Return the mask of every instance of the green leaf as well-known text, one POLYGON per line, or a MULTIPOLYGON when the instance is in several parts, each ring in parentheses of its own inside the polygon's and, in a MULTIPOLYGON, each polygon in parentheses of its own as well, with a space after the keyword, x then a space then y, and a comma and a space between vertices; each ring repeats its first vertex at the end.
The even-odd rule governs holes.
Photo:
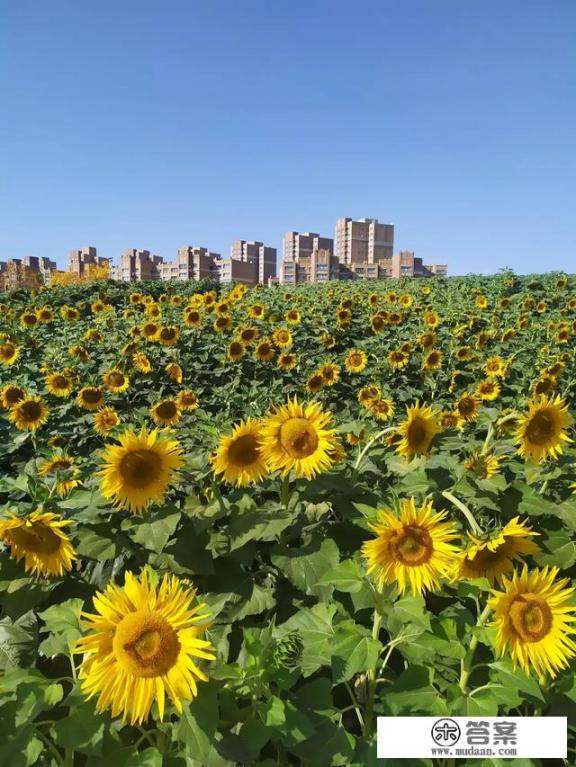
POLYGON ((319 580, 317 585, 331 585, 335 590, 350 593, 355 593, 361 590, 366 578, 366 575, 359 563, 356 560, 348 559, 343 561, 335 567, 325 572, 319 580))
POLYGON ((133 541, 156 553, 161 553, 172 535, 174 534, 180 520, 181 512, 171 512, 164 516, 160 516, 150 520, 146 519, 142 520, 134 520, 129 534, 133 541))
POLYGON ((55 605, 38 614, 46 625, 41 631, 51 635, 42 642, 39 648, 41 652, 49 657, 59 654, 68 654, 70 645, 81 636, 80 619, 80 613, 83 608, 84 602, 80 599, 70 599, 55 605))
POLYGON ((339 560, 339 550, 333 539, 329 538, 322 541, 321 545, 317 543, 295 549, 288 549, 284 547, 275 547, 270 555, 273 563, 294 585, 305 593, 325 599, 329 598, 333 590, 331 585, 319 585, 318 583, 324 573, 335 566, 339 560))
POLYGON ((13 622, 9 617, 1 618, 0 623, 0 668, 6 670, 22 664, 26 656, 35 647, 37 635, 37 622, 33 612, 28 612, 13 622))
POLYGON ((63 698, 64 692, 62 685, 58 683, 55 683, 48 685, 44 691, 44 699, 46 703, 50 706, 54 706, 60 702, 63 698))
POLYGON ((322 666, 330 666, 332 653, 331 643, 334 635, 333 621, 337 608, 334 604, 320 603, 311 608, 303 608, 283 624, 280 628, 284 633, 288 633, 296 629, 300 632, 304 645, 301 661, 301 666, 304 676, 308 676, 322 666))
POLYGON ((202 684, 198 696, 188 705, 184 705, 182 714, 179 721, 174 727, 176 736, 183 745, 187 757, 206 767, 210 767, 220 759, 213 746, 216 729, 219 717, 218 699, 214 685, 202 684))
POLYGON ((84 557, 97 560, 108 560, 116 558, 120 552, 120 546, 118 541, 109 537, 109 527, 105 525, 99 525, 97 526, 80 528, 78 536, 79 540, 77 548, 79 554, 84 557))
POLYGON ((332 674, 334 685, 349 680, 356 674, 374 669, 383 647, 380 641, 372 638, 364 628, 349 621, 338 626, 334 637, 332 649, 332 674))

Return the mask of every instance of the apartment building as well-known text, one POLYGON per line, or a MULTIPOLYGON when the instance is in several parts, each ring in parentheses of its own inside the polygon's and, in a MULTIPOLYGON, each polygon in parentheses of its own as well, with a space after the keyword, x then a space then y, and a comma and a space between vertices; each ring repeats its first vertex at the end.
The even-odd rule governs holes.
POLYGON ((280 280, 281 284, 314 283, 320 283, 340 278, 340 265, 337 259, 329 249, 319 249, 306 256, 299 256, 297 260, 287 260, 283 259, 280 272, 280 280))
POLYGON ((328 251, 332 256, 334 252, 334 239, 321 236, 316 233, 307 232, 301 233, 292 231, 285 233, 283 240, 283 261, 287 262, 294 261, 299 261, 300 259, 310 257, 314 251, 328 251))
POLYGON ((365 263, 372 264, 392 258, 394 243, 394 225, 379 223, 377 219, 365 218, 356 220, 349 218, 341 218, 336 222, 334 245, 334 252, 341 264, 365 263))
MULTIPOLYGON (((230 249, 230 261, 239 261, 245 263, 252 263, 256 264, 256 280, 253 284, 259 283, 265 285, 276 277, 276 263, 277 253, 276 248, 272 248, 257 240, 248 241, 246 240, 234 240, 230 249)), ((236 270, 238 274, 242 273, 245 279, 251 270, 241 267, 237 267, 231 266, 230 271, 236 270)))
POLYGON ((80 249, 70 251, 68 257, 68 272, 75 274, 79 276, 83 276, 89 272, 91 267, 97 267, 108 266, 110 269, 111 259, 98 256, 96 247, 90 246, 86 246, 80 249))
POLYGON ((163 263, 163 258, 157 255, 151 254, 149 250, 133 249, 127 249, 121 255, 119 265, 110 267, 110 278, 127 282, 141 280, 154 280, 161 279, 160 267, 163 263))
POLYGON ((392 277, 396 278, 405 277, 418 277, 441 276, 447 276, 447 265, 441 265, 437 264, 431 265, 424 265, 421 258, 415 257, 414 252, 408 251, 402 251, 394 255, 392 262, 392 277))
POLYGON ((10 259, 5 262, 0 262, 0 290, 22 287, 29 288, 36 288, 44 284, 49 284, 51 275, 57 268, 56 262, 44 257, 28 256, 21 259, 10 259))

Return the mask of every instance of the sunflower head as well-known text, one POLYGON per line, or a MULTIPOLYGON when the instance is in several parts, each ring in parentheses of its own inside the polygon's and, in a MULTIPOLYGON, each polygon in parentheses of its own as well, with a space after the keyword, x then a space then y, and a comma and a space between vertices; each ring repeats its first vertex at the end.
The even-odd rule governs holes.
POLYGON ((61 576, 72 569, 73 561, 78 558, 65 530, 71 523, 52 513, 38 509, 22 518, 12 514, 7 519, 0 521, 0 538, 10 549, 10 556, 18 560, 24 559, 24 570, 38 576, 61 576))
POLYGON ((27 393, 24 388, 16 384, 7 383, 0 392, 0 402, 3 408, 8 409, 25 398, 27 393))
POLYGON ((106 436, 110 431, 120 424, 120 417, 114 408, 108 406, 100 409, 94 414, 94 428, 96 432, 102 436, 106 436))
POLYGON ((8 417, 11 422, 21 431, 34 431, 47 421, 49 410, 43 400, 38 396, 33 396, 29 395, 16 402, 10 409, 8 417))
POLYGON ((151 407, 150 414, 154 422, 159 426, 168 427, 177 423, 181 417, 181 413, 176 400, 171 398, 162 400, 151 407))
POLYGON ((345 361, 346 370, 351 373, 360 373, 366 368, 367 360, 367 355, 363 350, 353 349, 347 354, 345 361))
POLYGON ((158 586, 151 584, 145 569, 139 578, 127 571, 123 587, 110 583, 103 592, 94 597, 95 614, 81 613, 89 633, 77 641, 75 652, 85 655, 79 673, 82 691, 89 699, 98 695, 96 708, 100 712, 110 708, 113 717, 120 716, 133 725, 147 719, 155 701, 160 720, 164 715, 166 695, 171 700, 178 712, 182 713, 182 703, 197 696, 197 680, 207 681, 207 677, 197 664, 199 660, 216 658, 212 644, 201 638, 208 625, 209 615, 203 611, 204 605, 196 603, 196 591, 182 584, 174 575, 165 575, 158 586))
POLYGON ((387 584, 395 584, 402 595, 408 588, 415 595, 438 589, 443 578, 453 576, 459 553, 451 541, 458 536, 454 524, 446 519, 446 512, 435 513, 431 501, 426 501, 417 509, 414 498, 402 500, 399 512, 395 510, 384 510, 380 512, 378 522, 370 526, 377 537, 363 544, 363 551, 368 563, 368 574, 372 575, 380 588, 387 584))
POLYGON ((534 670, 542 682, 547 676, 554 677, 569 664, 569 660, 576 656, 576 644, 572 638, 575 632, 576 609, 572 603, 575 589, 570 587, 568 579, 557 579, 558 568, 535 569, 530 572, 525 564, 521 572, 515 572, 510 581, 506 576, 502 576, 502 591, 493 591, 489 604, 495 613, 493 625, 497 628, 496 644, 499 655, 509 653, 514 667, 519 665, 527 675, 534 670))
POLYGON ((519 442, 518 454, 526 459, 531 457, 536 462, 549 456, 554 457, 563 452, 563 445, 572 441, 568 436, 567 429, 571 423, 571 420, 566 403, 558 396, 550 398, 545 395, 541 395, 529 404, 528 412, 519 417, 515 437, 518 444, 519 442))
POLYGON ((98 410, 104 403, 104 395, 100 387, 86 386, 79 391, 76 398, 77 403, 84 409, 90 411, 98 410))
POLYGON ((182 452, 179 443, 165 435, 159 435, 156 430, 149 433, 144 426, 139 433, 135 433, 130 427, 119 436, 119 445, 108 444, 103 454, 103 464, 100 470, 102 494, 119 506, 135 513, 141 513, 152 503, 161 501, 172 480, 174 474, 183 464, 182 452))
POLYGON ((429 406, 425 406, 418 403, 406 408, 407 418, 399 424, 397 432, 401 438, 395 450, 409 461, 416 456, 428 453, 433 439, 442 429, 435 411, 429 406))
POLYGON ((217 451, 211 458, 215 474, 222 474, 225 480, 238 486, 244 486, 261 480, 267 474, 267 467, 261 451, 261 435, 259 421, 249 418, 234 426, 230 435, 224 435, 220 439, 217 451))
POLYGON ((469 544, 460 563, 459 577, 471 579, 485 577, 492 583, 513 572, 515 561, 523 561, 523 557, 536 553, 540 547, 530 539, 538 534, 516 517, 499 530, 493 531, 481 538, 468 534, 469 544))

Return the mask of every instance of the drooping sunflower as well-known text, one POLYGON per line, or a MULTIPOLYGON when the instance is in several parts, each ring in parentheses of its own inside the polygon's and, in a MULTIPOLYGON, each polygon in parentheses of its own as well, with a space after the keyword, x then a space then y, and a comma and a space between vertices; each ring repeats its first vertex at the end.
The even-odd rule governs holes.
POLYGON ((491 584, 514 571, 514 561, 522 561, 525 556, 536 553, 539 549, 538 545, 530 539, 539 534, 531 530, 524 521, 519 521, 519 517, 515 517, 500 530, 494 531, 482 538, 474 536, 468 532, 469 544, 459 565, 459 577, 464 579, 487 578, 491 584))
POLYGON ((226 481, 241 487, 260 481, 267 474, 267 465, 261 451, 261 436, 260 423, 252 418, 248 418, 233 426, 231 434, 220 437, 218 448, 211 460, 215 474, 222 474, 226 481))
POLYGON ((150 360, 146 354, 142 352, 137 352, 132 356, 132 360, 135 368, 139 371, 145 374, 152 372, 152 365, 150 360))
POLYGON ((181 412, 175 399, 167 398, 157 403, 150 408, 150 413, 151 417, 156 424, 160 426, 167 427, 172 426, 180 421, 181 417, 181 412))
POLYGON ((41 397, 29 395, 19 401, 11 407, 8 416, 9 420, 21 431, 34 431, 48 420, 49 409, 44 402, 41 397))
POLYGON ((442 428, 437 418, 437 413, 429 406, 421 406, 418 402, 406 408, 407 419, 399 424, 397 432, 401 438, 396 447, 396 451, 409 461, 417 455, 428 454, 433 437, 441 432, 442 428))
POLYGON ((130 382, 128 376, 117 368, 113 368, 106 371, 102 376, 102 380, 107 389, 115 393, 120 393, 127 390, 130 382))
POLYGON ((114 408, 108 406, 100 409, 94 414, 94 428, 96 432, 102 436, 106 436, 112 429, 119 425, 121 420, 120 417, 114 408))
POLYGON ((104 395, 100 387, 86 386, 79 391, 76 398, 77 403, 84 409, 88 411, 94 411, 99 409, 104 403, 104 395))
POLYGON ((492 451, 485 454, 479 452, 473 452, 465 461, 465 466, 467 470, 473 473, 478 477, 482 479, 489 479, 497 474, 500 469, 500 463, 503 459, 503 456, 496 456, 492 451))
POLYGON ((353 349, 348 352, 344 363, 347 371, 351 373, 360 373, 366 368, 367 362, 367 355, 363 350, 353 349))
POLYGON ((515 572, 512 578, 502 577, 502 591, 493 590, 489 603, 495 614, 493 625, 497 627, 496 646, 500 655, 509 654, 514 667, 519 665, 527 675, 534 670, 542 682, 548 675, 553 678, 563 669, 568 667, 570 659, 576 657, 576 644, 572 638, 575 632, 576 608, 571 604, 575 589, 569 586, 568 578, 556 580, 559 571, 558 567, 529 570, 525 564, 521 573, 515 572))
POLYGON ((264 419, 261 426, 262 442, 262 453, 271 470, 280 470, 284 476, 293 470, 295 477, 305 477, 309 479, 326 470, 335 462, 330 454, 339 443, 334 429, 328 428, 332 415, 323 411, 320 403, 300 404, 295 396, 288 403, 277 408, 264 419))
POLYGON ((4 385, 0 393, 0 402, 3 408, 8 409, 26 397, 27 394, 26 389, 16 384, 9 383, 4 385))
POLYGON ((207 681, 207 676, 197 665, 197 659, 213 660, 216 656, 212 644, 201 637, 207 627, 209 616, 204 610, 205 604, 195 604, 196 590, 183 585, 174 575, 165 575, 158 587, 150 583, 145 569, 139 578, 127 571, 123 588, 111 583, 94 597, 95 614, 82 613, 83 623, 92 632, 76 641, 75 652, 85 654, 79 672, 81 688, 88 699, 98 695, 96 707, 99 712, 111 709, 112 716, 120 716, 133 725, 148 719, 154 701, 161 721, 164 716, 166 695, 172 701, 178 713, 182 713, 182 703, 195 697, 198 693, 197 680, 207 681))
POLYGON ((196 410, 199 406, 199 398, 191 389, 184 389, 179 392, 176 398, 177 405, 180 410, 189 411, 196 410))
POLYGON ((516 442, 520 444, 517 453, 526 459, 530 457, 534 460, 538 461, 549 456, 554 458, 563 451, 563 443, 568 443, 572 441, 568 436, 566 429, 571 424, 571 420, 566 403, 558 394, 555 398, 549 398, 545 395, 541 395, 529 403, 528 412, 520 416, 518 420, 518 427, 515 433, 516 442))
POLYGON ((54 452, 50 458, 40 461, 39 466, 39 473, 44 476, 60 471, 64 471, 71 468, 74 464, 74 458, 63 452, 54 452))
POLYGON ((50 393, 56 396, 64 398, 68 397, 74 389, 74 382, 67 376, 60 372, 54 372, 56 373, 51 373, 46 376, 45 381, 46 387, 50 393))
POLYGON ((233 362, 237 362, 241 360, 244 356, 246 352, 246 348, 242 341, 238 340, 234 340, 230 342, 227 351, 227 358, 233 362))
POLYGON ((103 467, 99 470, 102 494, 122 508, 128 509, 137 514, 142 512, 153 502, 160 502, 172 480, 174 474, 183 464, 182 450, 178 442, 154 430, 149 433, 143 425, 139 434, 130 427, 118 437, 120 445, 107 444, 103 456, 103 467))
POLYGON ((175 381, 180 384, 182 383, 184 374, 182 367, 178 363, 174 362, 171 362, 166 365, 164 369, 169 378, 175 381))
POLYGON ((399 514, 389 509, 380 511, 378 522, 369 526, 378 537, 363 544, 363 551, 368 563, 367 573, 373 575, 380 588, 387 584, 395 584, 402 595, 408 589, 415 595, 438 589, 443 578, 452 577, 460 554, 457 548, 451 542, 458 534, 454 524, 446 519, 446 512, 435 513, 431 500, 425 501, 418 510, 413 497, 402 500, 399 514))
POLYGON ((72 569, 73 561, 77 559, 76 553, 68 535, 63 529, 72 523, 51 512, 45 512, 40 508, 21 518, 11 513, 8 519, 0 521, 0 538, 10 549, 10 555, 18 561, 24 559, 25 571, 40 576, 61 576, 72 569))
POLYGON ((394 404, 390 399, 384 398, 377 398, 369 401, 369 409, 378 420, 385 421, 390 419, 394 413, 394 404))
POLYGON ((11 365, 15 363, 19 356, 19 350, 17 346, 11 342, 8 341, 1 345, 0 346, 0 360, 3 364, 7 365, 11 365))

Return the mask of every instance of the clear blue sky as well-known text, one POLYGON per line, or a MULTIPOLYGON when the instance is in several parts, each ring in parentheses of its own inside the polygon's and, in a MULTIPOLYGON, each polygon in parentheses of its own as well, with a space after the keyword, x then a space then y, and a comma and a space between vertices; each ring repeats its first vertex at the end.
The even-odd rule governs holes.
POLYGON ((0 259, 35 254, 54 258, 63 266, 69 249, 93 243, 102 255, 116 257, 127 247, 148 248, 171 260, 181 244, 202 244, 226 254, 233 238, 261 239, 280 248, 285 230, 313 230, 332 237, 337 216, 372 217, 396 224, 396 249, 412 249, 427 262, 448 262, 451 273, 492 272, 509 265, 520 273, 546 268, 576 271, 576 2, 572 0, 290 0, 112 0, 2 0, 0 10, 0 259))

